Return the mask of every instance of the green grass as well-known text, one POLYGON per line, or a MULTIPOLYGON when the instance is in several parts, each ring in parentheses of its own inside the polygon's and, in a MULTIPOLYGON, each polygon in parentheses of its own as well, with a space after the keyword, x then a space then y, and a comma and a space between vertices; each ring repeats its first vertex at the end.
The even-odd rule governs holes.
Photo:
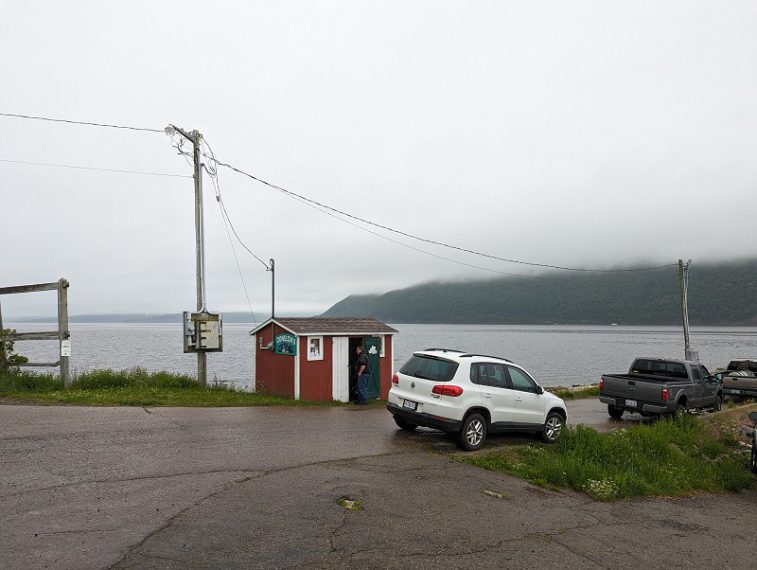
POLYGON ((552 390, 548 390, 564 400, 568 400, 588 398, 599 396, 599 385, 595 386, 589 386, 574 390, 563 388, 559 388, 552 390))
POLYGON ((581 425, 564 430, 556 444, 550 446, 537 444, 519 445, 480 455, 456 456, 459 461, 520 477, 536 484, 552 488, 569 488, 586 493, 597 500, 610 500, 642 496, 683 496, 703 492, 717 493, 748 488, 755 480, 748 470, 746 457, 738 451, 738 442, 730 433, 716 430, 694 417, 686 416, 676 421, 662 420, 650 425, 635 425, 608 433, 599 433, 594 429, 581 425))
POLYGON ((331 402, 318 402, 296 401, 289 398, 258 393, 252 393, 221 385, 213 385, 202 389, 191 376, 163 372, 150 373, 140 367, 128 370, 96 370, 76 375, 69 389, 64 389, 60 380, 55 376, 23 372, 0 375, 0 397, 17 400, 48 404, 151 406, 210 407, 238 406, 290 406, 335 405, 331 402))

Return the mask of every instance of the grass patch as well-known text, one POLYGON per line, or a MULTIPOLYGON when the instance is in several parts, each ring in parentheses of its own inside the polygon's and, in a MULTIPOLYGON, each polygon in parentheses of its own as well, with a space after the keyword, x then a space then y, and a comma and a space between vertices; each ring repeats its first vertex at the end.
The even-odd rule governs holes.
POLYGON ((476 456, 456 456, 458 461, 520 477, 536 484, 552 488, 569 488, 586 493, 595 499, 603 501, 642 496, 682 496, 702 492, 720 493, 748 488, 755 480, 748 470, 746 456, 739 452, 739 446, 732 434, 713 430, 695 417, 685 416, 676 421, 662 420, 650 425, 635 425, 609 433, 601 433, 582 425, 565 429, 556 444, 550 446, 537 444, 521 445, 476 456))
POLYGON ((347 510, 356 511, 362 510, 362 502, 358 499, 351 499, 347 497, 340 497, 337 501, 338 505, 347 510))
POLYGON ((62 383, 56 376, 26 372, 0 375, 0 397, 17 400, 48 404, 96 405, 111 406, 163 406, 196 407, 261 406, 294 406, 335 405, 330 402, 318 402, 296 401, 285 397, 249 392, 222 385, 214 385, 203 388, 190 376, 165 372, 148 372, 140 367, 128 370, 95 370, 77 375, 73 380, 69 389, 64 389, 62 383))
POLYGON ((599 395, 599 385, 594 386, 588 386, 576 389, 562 388, 548 389, 550 392, 564 400, 568 400, 598 397, 599 395))

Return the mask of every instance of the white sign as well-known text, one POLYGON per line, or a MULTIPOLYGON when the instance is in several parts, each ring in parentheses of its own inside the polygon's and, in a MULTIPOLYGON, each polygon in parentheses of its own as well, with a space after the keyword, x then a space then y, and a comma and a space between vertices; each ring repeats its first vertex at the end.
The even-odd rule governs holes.
POLYGON ((71 357, 71 339, 65 339, 60 342, 60 357, 71 357))

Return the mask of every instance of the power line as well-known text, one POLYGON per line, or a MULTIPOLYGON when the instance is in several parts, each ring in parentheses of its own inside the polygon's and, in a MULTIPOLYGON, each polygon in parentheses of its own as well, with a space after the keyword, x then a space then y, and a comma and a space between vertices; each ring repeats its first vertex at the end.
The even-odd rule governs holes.
POLYGON ((49 167, 72 169, 90 171, 95 171, 143 175, 170 177, 193 178, 189 175, 169 173, 163 173, 118 169, 83 166, 49 163, 36 162, 5 159, 0 159, 0 162, 15 164, 49 167))
POLYGON ((390 242, 407 248, 422 254, 456 264, 497 274, 514 277, 535 278, 532 276, 505 272, 465 262, 433 253, 428 251, 405 243, 361 226, 356 223, 346 219, 341 218, 335 214, 298 198, 293 198, 307 206, 315 209, 340 221, 350 225, 368 233, 390 242))
MULTIPOLYGON (((237 232, 229 216, 222 198, 220 183, 216 166, 209 168, 205 164, 205 169, 209 176, 214 187, 216 195, 216 200, 233 233, 243 248, 258 261, 264 266, 267 271, 271 269, 268 264, 252 251, 243 241, 237 232)), ((210 159, 215 163, 214 153, 212 149, 205 139, 201 140, 207 147, 210 155, 203 153, 204 156, 210 159)), ((178 151, 183 154, 181 148, 176 147, 178 151)))
POLYGON ((211 156, 204 155, 217 164, 283 193, 289 197, 311 204, 322 210, 327 210, 357 221, 406 237, 419 241, 478 256, 505 262, 535 267, 581 272, 605 272, 609 273, 646 271, 657 270, 672 267, 677 264, 667 264, 658 266, 637 268, 615 269, 578 268, 518 260, 477 251, 411 234, 346 212, 291 191, 262 179, 229 164, 218 160, 211 156))
POLYGON ((122 125, 103 123, 90 122, 66 119, 54 118, 49 117, 28 115, 0 112, 0 116, 14 118, 33 120, 37 120, 78 125, 130 130, 137 131, 163 133, 164 129, 158 129, 138 127, 122 125))

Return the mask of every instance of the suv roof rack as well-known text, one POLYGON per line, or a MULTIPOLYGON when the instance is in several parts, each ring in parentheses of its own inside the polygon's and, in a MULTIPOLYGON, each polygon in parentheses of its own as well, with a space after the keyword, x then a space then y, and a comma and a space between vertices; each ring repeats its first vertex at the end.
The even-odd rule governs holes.
POLYGON ((487 358, 494 358, 508 362, 513 362, 509 359, 504 357, 498 356, 471 353, 460 354, 460 358, 480 357, 487 358))
POLYGON ((464 351, 459 350, 455 349, 443 348, 438 348, 434 347, 436 348, 427 348, 423 350, 426 351, 439 351, 448 352, 463 353, 464 351))

